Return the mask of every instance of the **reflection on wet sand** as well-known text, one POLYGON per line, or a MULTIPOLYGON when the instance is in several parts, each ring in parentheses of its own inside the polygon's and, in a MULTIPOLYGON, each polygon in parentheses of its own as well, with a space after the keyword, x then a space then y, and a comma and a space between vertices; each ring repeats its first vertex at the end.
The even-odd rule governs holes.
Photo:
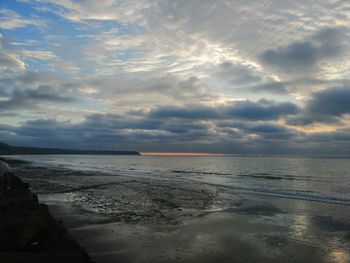
POLYGON ((292 239, 303 242, 308 242, 310 237, 310 234, 308 230, 309 224, 309 222, 307 216, 303 215, 296 215, 292 218, 294 219, 294 223, 291 226, 291 235, 292 239))
POLYGON ((336 251, 336 250, 329 253, 329 262, 334 263, 346 263, 350 262, 350 258, 349 254, 343 251, 336 251))

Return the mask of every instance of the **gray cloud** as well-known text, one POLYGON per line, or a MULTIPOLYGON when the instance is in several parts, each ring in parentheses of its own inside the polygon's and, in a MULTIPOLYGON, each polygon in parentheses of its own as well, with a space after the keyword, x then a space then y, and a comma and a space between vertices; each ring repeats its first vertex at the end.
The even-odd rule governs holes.
POLYGON ((37 88, 33 89, 26 89, 22 90, 16 89, 11 93, 5 93, 6 99, 4 100, 0 100, 0 110, 5 111, 16 109, 21 109, 34 108, 41 103, 46 102, 63 103, 67 103, 75 101, 76 99, 72 97, 66 95, 62 95, 60 91, 48 85, 42 85, 37 88))
POLYGON ((312 94, 312 98, 307 104, 307 111, 313 114, 329 115, 338 117, 344 114, 350 114, 350 87, 345 86, 343 87, 337 87, 316 92, 312 94))
POLYGON ((271 139, 275 140, 280 139, 287 139, 295 136, 297 132, 289 130, 283 126, 269 123, 262 123, 264 124, 260 124, 249 127, 246 130, 262 136, 266 139, 271 139))
MULTIPOLYGON (((263 153, 267 154, 284 153, 301 154, 299 153, 311 154, 318 153, 330 140, 336 144, 350 144, 349 130, 308 135, 271 122, 261 121, 238 121, 219 119, 190 119, 186 117, 168 118, 146 114, 138 116, 132 115, 93 114, 89 116, 82 123, 60 122, 53 119, 41 119, 24 122, 20 127, 1 126, 2 138, 10 143, 27 145, 89 149, 96 149, 153 150, 159 150, 160 144, 163 151, 179 151, 183 150, 192 151, 198 150, 215 152, 248 153, 263 153)), ((325 154, 332 153, 327 150, 325 154)))
POLYGON ((261 56, 261 61, 266 64, 270 65, 275 66, 285 71, 293 70, 294 71, 304 70, 309 68, 315 65, 317 61, 317 55, 316 48, 309 42, 296 42, 284 47, 280 47, 276 50, 271 49, 264 52, 261 56))
POLYGON ((287 82, 279 82, 273 81, 275 82, 269 82, 252 86, 250 86, 243 88, 239 89, 242 91, 250 92, 255 93, 265 93, 277 95, 286 95, 290 93, 288 86, 289 83, 287 82))
POLYGON ((256 72, 253 68, 249 68, 249 67, 238 63, 234 64, 228 61, 227 61, 218 65, 217 69, 216 70, 216 74, 220 79, 224 79, 228 81, 231 85, 238 86, 260 83, 263 79, 261 73, 256 72))
POLYGON ((343 31, 343 28, 326 28, 316 32, 316 33, 306 40, 293 42, 286 46, 282 46, 275 49, 269 49, 262 53, 260 57, 261 62, 285 72, 290 72, 288 71, 296 72, 311 71, 315 70, 318 64, 321 60, 335 58, 343 53, 346 39, 346 36, 343 31))
POLYGON ((293 117, 288 118, 288 123, 294 125, 306 125, 316 123, 338 123, 341 121, 341 117, 346 114, 350 114, 350 88, 346 86, 325 89, 311 94, 311 98, 307 101, 305 106, 301 115, 293 117))
POLYGON ((299 110, 295 104, 288 102, 278 103, 262 99, 256 102, 248 101, 240 101, 236 102, 231 105, 224 105, 215 107, 211 107, 199 105, 192 105, 185 107, 161 107, 152 111, 150 116, 165 118, 171 118, 204 119, 227 119, 234 118, 248 120, 275 120, 283 116, 297 114, 299 110))

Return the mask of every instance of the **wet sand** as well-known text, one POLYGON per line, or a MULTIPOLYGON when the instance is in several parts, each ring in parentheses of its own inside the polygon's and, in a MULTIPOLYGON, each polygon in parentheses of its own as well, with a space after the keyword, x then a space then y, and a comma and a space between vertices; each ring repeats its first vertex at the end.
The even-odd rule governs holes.
POLYGON ((63 220, 71 233, 89 253, 93 260, 97 262, 220 262, 326 262, 325 254, 316 247, 289 239, 289 230, 287 226, 276 225, 272 222, 255 220, 246 214, 236 215, 226 212, 218 212, 177 224, 173 225, 165 224, 161 225, 147 224, 134 224, 119 222, 102 223, 104 218, 98 218, 78 211, 68 203, 51 200, 46 201, 54 215, 63 220))

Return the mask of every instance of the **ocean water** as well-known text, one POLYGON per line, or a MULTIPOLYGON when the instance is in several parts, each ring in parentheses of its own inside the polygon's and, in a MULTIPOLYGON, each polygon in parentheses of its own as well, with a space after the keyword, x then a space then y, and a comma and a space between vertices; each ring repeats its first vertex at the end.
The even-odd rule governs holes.
MULTIPOLYGON (((66 168, 82 171, 102 172, 111 176, 107 181, 113 181, 113 176, 124 176, 149 179, 155 179, 184 182, 194 182, 221 188, 231 189, 236 191, 253 193, 259 195, 269 195, 284 198, 307 200, 350 205, 350 159, 346 158, 298 158, 276 157, 190 157, 112 156, 61 155, 50 155, 48 156, 16 156, 15 158, 31 161, 36 165, 66 168)), ((60 176, 62 185, 75 187, 72 176, 60 176)), ((100 179, 88 177, 83 181, 78 180, 86 186, 89 182, 94 183, 100 179)), ((101 181, 106 183, 106 176, 100 176, 101 181)), ((51 189, 41 189, 45 191, 51 189)))

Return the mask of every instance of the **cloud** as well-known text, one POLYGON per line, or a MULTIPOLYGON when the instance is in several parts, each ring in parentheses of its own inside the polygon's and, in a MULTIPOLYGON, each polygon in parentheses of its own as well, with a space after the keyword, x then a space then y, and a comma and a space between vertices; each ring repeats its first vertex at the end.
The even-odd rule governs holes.
POLYGON ((222 78, 228 80, 231 85, 239 86, 252 84, 259 83, 263 80, 262 74, 254 69, 246 65, 243 65, 238 63, 234 64, 228 61, 224 61, 226 62, 221 63, 218 65, 216 73, 219 78, 222 78))
POLYGON ((283 116, 296 114, 299 110, 297 106, 291 102, 287 102, 277 103, 273 101, 270 101, 262 99, 257 102, 245 101, 247 102, 239 102, 233 105, 228 111, 231 116, 251 120, 268 120, 277 119, 283 116))
POLYGON ((33 108, 37 107, 40 103, 46 102, 63 103, 67 103, 75 101, 75 98, 60 94, 59 90, 47 85, 42 85, 37 88, 33 89, 15 90, 11 94, 7 94, 6 99, 0 101, 0 111, 9 111, 19 109, 24 109, 33 108))
POLYGON ((151 111, 151 115, 152 117, 163 118, 173 118, 194 119, 211 119, 222 118, 224 115, 220 113, 220 109, 219 109, 212 107, 204 106, 200 105, 196 105, 194 106, 183 107, 169 106, 161 107, 151 111))
POLYGON ((313 114, 329 115, 339 117, 345 114, 350 114, 350 86, 345 86, 343 87, 337 87, 324 90, 313 93, 311 100, 307 104, 307 111, 313 114))
POLYGON ((325 28, 318 31, 313 35, 304 41, 295 41, 285 46, 281 46, 276 49, 269 49, 263 52, 260 57, 261 62, 267 65, 282 71, 287 72, 291 71, 296 72, 314 71, 322 60, 335 58, 344 53, 346 39, 347 39, 343 28, 325 28))
POLYGON ((265 124, 260 124, 247 128, 247 131, 255 133, 261 135, 265 137, 265 139, 268 138, 277 140, 278 139, 286 139, 295 136, 295 132, 287 129, 287 128, 280 125, 273 124, 269 123, 263 123, 265 124))
MULTIPOLYGON (((88 116, 81 123, 73 123, 68 121, 60 122, 54 119, 39 119, 28 121, 17 127, 5 126, 1 127, 3 140, 19 145, 43 146, 90 149, 139 150, 139 151, 150 150, 165 151, 203 151, 214 152, 275 154, 292 153, 317 154, 330 140, 336 144, 350 145, 350 139, 348 135, 348 130, 310 134, 299 132, 271 121, 255 121, 247 122, 243 120, 221 119, 190 119, 186 116, 173 118, 154 116, 150 114, 136 115, 94 114, 88 116)), ((336 149, 325 149, 322 154, 329 154, 336 149)), ((345 154, 346 150, 340 153, 345 154)))
POLYGON ((279 82, 275 81, 273 82, 269 82, 251 86, 246 87, 239 89, 242 91, 250 92, 255 93, 265 93, 277 95, 285 95, 290 94, 289 88, 288 85, 290 83, 284 82, 279 82))
POLYGON ((71 84, 74 85, 83 85, 83 86, 95 88, 96 92, 92 96, 97 100, 102 100, 113 107, 126 107, 135 109, 135 107, 143 109, 151 107, 155 107, 155 105, 174 105, 185 104, 185 103, 201 101, 203 103, 208 103, 216 99, 219 96, 212 93, 210 87, 196 77, 191 77, 183 79, 179 78, 174 75, 169 74, 164 76, 145 78, 137 75, 133 78, 100 77, 96 78, 85 78, 77 80, 71 84))
POLYGON ((311 98, 307 101, 304 107, 301 115, 293 117, 288 118, 288 123, 294 125, 305 125, 317 123, 339 123, 344 115, 350 114, 350 88, 347 86, 338 87, 330 88, 315 92, 311 94, 311 98))
POLYGON ((150 112, 151 116, 162 118, 176 118, 199 119, 230 119, 232 118, 248 120, 275 120, 283 116, 298 114, 299 109, 295 104, 288 102, 277 103, 277 102, 265 100, 260 100, 256 102, 250 101, 238 101, 230 105, 222 105, 214 107, 210 107, 201 105, 193 105, 178 107, 161 107, 150 112))
POLYGON ((57 58, 57 57, 53 52, 44 50, 23 50, 22 53, 23 56, 27 58, 31 58, 43 60, 52 60, 57 58))
POLYGON ((19 59, 17 55, 13 53, 5 53, 0 51, 0 69, 3 74, 9 74, 16 73, 25 69, 25 63, 19 59))
POLYGON ((19 58, 18 54, 5 47, 5 42, 4 38, 0 33, 0 72, 4 75, 10 75, 14 73, 23 72, 26 68, 26 66, 24 62, 19 58))
POLYGON ((285 47, 281 47, 276 50, 271 49, 264 52, 261 56, 261 61, 266 64, 278 67, 280 69, 285 70, 283 71, 296 70, 307 69, 315 65, 317 61, 317 54, 316 49, 311 43, 307 42, 295 42, 285 47))
MULTIPOLYGON (((344 129, 341 129, 337 131, 333 132, 323 132, 312 134, 306 138, 309 140, 315 142, 326 143, 324 142, 341 143, 350 143, 350 129, 348 128, 344 129)), ((343 148, 345 147, 340 147, 343 148)))
POLYGON ((0 28, 2 29, 9 30, 26 27, 29 25, 39 26, 43 26, 45 24, 44 21, 35 19, 25 18, 13 11, 8 9, 0 9, 0 28))
POLYGON ((94 20, 109 21, 116 20, 121 22, 128 23, 133 22, 139 18, 141 11, 147 8, 150 4, 145 1, 139 1, 133 0, 125 2, 126 1, 106 1, 102 3, 99 3, 93 0, 76 1, 68 0, 40 0, 40 2, 53 4, 55 6, 51 7, 55 13, 69 20, 75 21, 77 22, 87 20, 94 20))

